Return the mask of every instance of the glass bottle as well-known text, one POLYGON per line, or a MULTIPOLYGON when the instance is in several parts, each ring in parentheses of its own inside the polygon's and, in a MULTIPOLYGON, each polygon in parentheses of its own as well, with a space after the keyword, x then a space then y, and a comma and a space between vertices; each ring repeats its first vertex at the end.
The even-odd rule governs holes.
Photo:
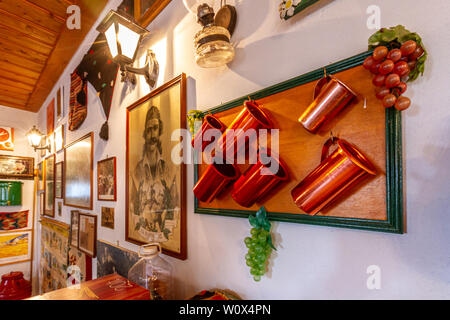
POLYGON ((196 62, 200 67, 209 68, 218 67, 226 64, 230 62, 234 59, 235 53, 234 47, 231 45, 230 40, 231 36, 229 32, 225 27, 214 25, 214 11, 208 4, 203 4, 198 7, 198 21, 204 28, 196 34, 194 38, 196 53, 196 62))
POLYGON ((138 254, 141 259, 130 268, 127 279, 149 290, 151 299, 154 300, 167 300, 172 298, 172 265, 160 257, 161 246, 157 243, 140 246, 138 254))

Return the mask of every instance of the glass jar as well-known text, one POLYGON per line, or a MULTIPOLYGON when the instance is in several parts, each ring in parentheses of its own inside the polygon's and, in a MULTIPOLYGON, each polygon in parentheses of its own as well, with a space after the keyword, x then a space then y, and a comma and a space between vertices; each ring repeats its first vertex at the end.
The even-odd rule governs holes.
POLYGON ((205 27, 195 35, 196 63, 200 66, 206 68, 212 68, 224 65, 230 62, 234 59, 235 53, 234 47, 231 45, 230 40, 231 37, 229 31, 224 27, 213 25, 205 26, 205 27))
POLYGON ((157 243, 140 246, 138 254, 141 259, 130 268, 127 279, 149 290, 151 299, 154 300, 167 300, 172 298, 172 265, 160 257, 161 246, 157 243))

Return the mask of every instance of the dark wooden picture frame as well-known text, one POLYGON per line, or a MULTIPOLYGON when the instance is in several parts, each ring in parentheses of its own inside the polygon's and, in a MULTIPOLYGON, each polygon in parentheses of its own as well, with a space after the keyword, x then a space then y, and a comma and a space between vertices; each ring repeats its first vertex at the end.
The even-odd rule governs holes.
POLYGON ((44 191, 44 161, 42 161, 38 163, 37 170, 37 191, 44 191))
POLYGON ((56 158, 54 154, 52 154, 45 159, 44 172, 44 215, 50 217, 55 217, 55 166, 56 158), (52 175, 53 181, 51 189, 48 188, 49 178, 49 173, 53 174, 52 175), (53 204, 52 208, 50 209, 47 208, 49 200, 48 196, 49 197, 53 198, 51 200, 53 204), (50 166, 48 161, 52 161, 52 165, 50 166), (50 168, 52 167, 53 169, 50 168))
MULTIPOLYGON (((94 145, 94 141, 93 132, 87 134, 75 141, 71 143, 64 148, 64 164, 63 169, 64 179, 64 205, 77 208, 92 210, 93 206, 93 181, 94 145), (68 150, 72 148, 77 147, 77 144, 84 141, 89 141, 90 145, 90 149, 89 160, 90 164, 89 165, 90 175, 89 173, 90 195, 88 203, 90 204, 82 205, 75 203, 70 203, 70 197, 68 197, 67 192, 71 191, 72 183, 68 181, 68 174, 70 174, 72 170, 68 170, 68 168, 70 161, 68 163, 68 150)), ((79 174, 81 170, 74 170, 79 174)), ((77 180, 73 183, 76 184, 77 180)), ((77 163, 78 166, 81 163, 77 163)))
MULTIPOLYGON (((324 216, 314 216, 281 212, 268 212, 269 219, 273 221, 289 222, 316 225, 366 230, 402 234, 403 230, 403 184, 402 161, 402 142, 401 113, 393 108, 386 108, 385 115, 386 149, 386 220, 378 220, 324 216)), ((242 105, 249 97, 255 100, 260 99, 321 79, 324 73, 324 68, 320 68, 313 71, 229 102, 204 112, 213 114, 228 110, 242 105)), ((194 196, 194 212, 198 214, 205 214, 225 216, 247 218, 256 211, 200 207, 198 199, 194 196)), ((327 74, 335 74, 362 65, 365 59, 373 53, 368 51, 325 67, 327 74)), ((199 165, 194 165, 194 186, 199 178, 199 165)))
POLYGON ((97 200, 100 201, 117 201, 117 172, 116 161, 117 163, 116 157, 109 157, 109 158, 102 160, 98 161, 97 164, 97 200), (104 183, 101 183, 101 167, 103 167, 106 163, 110 162, 111 161, 113 162, 112 166, 113 170, 112 175, 113 173, 113 180, 112 184, 113 190, 113 194, 111 195, 102 195, 101 192, 101 185, 104 183), (107 197, 109 196, 110 198, 107 197))
MULTIPOLYGON (((140 245, 147 243, 141 240, 133 238, 129 233, 130 227, 130 217, 131 213, 130 204, 132 201, 130 197, 130 183, 135 181, 130 178, 131 169, 130 171, 130 127, 137 131, 135 126, 130 124, 131 113, 142 105, 175 86, 179 85, 180 91, 179 95, 180 99, 179 111, 180 117, 179 128, 171 128, 174 129, 186 128, 186 75, 183 73, 160 87, 155 89, 150 93, 134 103, 127 108, 127 115, 126 124, 127 128, 126 147, 126 208, 125 212, 126 230, 126 241, 140 245)), ((186 205, 186 166, 184 162, 178 165, 174 165, 179 171, 179 175, 180 179, 177 191, 179 199, 179 227, 180 235, 179 252, 169 250, 164 247, 164 242, 161 242, 163 253, 179 259, 185 260, 187 256, 186 205)), ((142 132, 132 133, 136 136, 142 137, 142 132)), ((147 106, 145 113, 148 115, 151 106, 147 106)), ((169 128, 164 128, 162 123, 163 130, 169 130, 169 128)), ((159 118, 160 124, 160 131, 162 122, 159 118)), ((133 173, 137 169, 134 166, 133 173)), ((160 205, 155 201, 156 206, 160 205)), ((136 225, 133 225, 134 232, 136 225)), ((182 137, 179 138, 181 142, 182 137)), ((166 166, 168 164, 166 159, 166 166)), ((133 192, 134 195, 138 194, 133 192)), ((132 205, 134 206, 134 201, 132 205)))
POLYGON ((20 161, 22 165, 25 165, 26 169, 26 173, 21 174, 9 173, 3 173, 0 169, 0 178, 3 179, 20 179, 33 180, 34 178, 34 166, 35 166, 33 157, 12 156, 8 155, 0 155, 0 165, 5 161, 20 161))
POLYGON ((148 26, 161 12, 172 0, 134 0, 134 16, 136 21, 144 28, 148 26), (148 7, 144 9, 143 2, 153 2, 148 7))
POLYGON ((69 239, 69 245, 78 249, 78 241, 79 215, 79 211, 77 210, 71 210, 70 222, 69 239), (73 238, 74 234, 76 234, 76 238, 75 245, 73 243, 73 238), (76 227, 76 229, 73 228, 76 227))
POLYGON ((61 161, 55 164, 55 198, 60 199, 62 199, 64 194, 64 163, 65 162, 61 161), (57 189, 58 191, 57 184, 61 183, 60 190, 60 194, 58 194, 57 189), (62 168, 61 169, 60 176, 58 174, 58 167, 62 168))
POLYGON ((93 258, 97 257, 96 256, 97 233, 97 217, 96 215, 80 212, 79 211, 78 226, 78 250, 93 258), (93 241, 92 246, 93 250, 91 252, 86 250, 80 245, 81 239, 80 234, 82 230, 81 227, 83 218, 89 219, 93 219, 94 228, 93 233, 94 231, 93 237, 93 241))

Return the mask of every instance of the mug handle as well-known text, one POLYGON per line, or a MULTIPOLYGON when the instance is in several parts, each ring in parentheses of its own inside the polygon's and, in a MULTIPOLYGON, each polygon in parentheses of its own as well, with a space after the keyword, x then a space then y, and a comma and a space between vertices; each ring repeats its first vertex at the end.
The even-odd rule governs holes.
POLYGON ((329 75, 325 75, 325 76, 318 80, 316 83, 314 90, 313 96, 313 100, 315 100, 322 90, 325 85, 331 80, 331 77, 329 75))
POLYGON ((321 158, 321 162, 323 162, 329 155, 329 151, 331 146, 337 143, 338 138, 334 137, 330 137, 324 144, 322 150, 321 158))

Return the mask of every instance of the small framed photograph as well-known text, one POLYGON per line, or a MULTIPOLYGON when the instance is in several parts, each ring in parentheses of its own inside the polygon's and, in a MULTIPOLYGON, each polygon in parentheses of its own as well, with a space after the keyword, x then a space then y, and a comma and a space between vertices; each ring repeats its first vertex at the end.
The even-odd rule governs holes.
POLYGON ((54 143, 54 152, 58 152, 64 149, 64 125, 61 125, 55 129, 54 134, 54 139, 53 137, 54 143))
POLYGON ((101 210, 101 226, 104 227, 112 229, 114 229, 114 208, 104 207, 102 207, 101 210))
POLYGON ((63 180, 63 161, 56 163, 55 168, 55 197, 60 199, 63 198, 64 183, 63 180))
POLYGON ((94 258, 96 257, 97 220, 97 216, 85 213, 79 212, 79 216, 78 223, 79 221, 78 234, 78 249, 88 255, 94 258))
POLYGON ((45 159, 45 163, 44 186, 45 201, 44 206, 44 215, 51 217, 55 217, 55 154, 45 159))
POLYGON ((44 163, 43 161, 38 164, 37 172, 38 170, 38 182, 37 191, 43 191, 44 189, 44 182, 43 178, 44 174, 44 163))
POLYGON ((116 157, 111 157, 104 160, 99 161, 97 167, 97 172, 98 200, 103 201, 116 201, 116 157))
POLYGON ((57 210, 58 216, 60 216, 61 218, 62 214, 62 202, 58 202, 57 205, 57 210))
POLYGON ((43 192, 39 194, 39 213, 42 218, 44 215, 45 198, 45 192, 44 194, 43 192))
POLYGON ((78 248, 78 236, 79 216, 79 211, 75 210, 72 210, 71 213, 70 227, 69 242, 70 246, 77 248, 78 248))
POLYGON ((0 178, 5 179, 25 179, 34 180, 34 157, 24 157, 5 155, 0 155, 0 178))

